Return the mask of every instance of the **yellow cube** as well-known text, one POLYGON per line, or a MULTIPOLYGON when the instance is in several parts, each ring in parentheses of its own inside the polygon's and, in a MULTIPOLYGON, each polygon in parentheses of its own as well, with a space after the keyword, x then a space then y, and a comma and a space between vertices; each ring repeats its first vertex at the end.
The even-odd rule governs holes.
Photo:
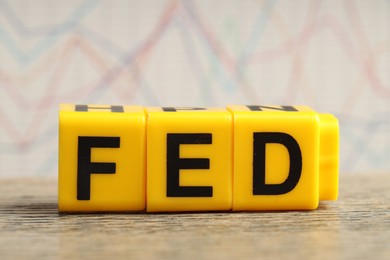
POLYGON ((216 108, 165 108, 153 107, 146 108, 147 116, 147 212, 187 211, 205 211, 232 210, 232 114, 226 109, 216 108))
POLYGON ((233 211, 239 211, 313 209, 318 207, 319 199, 337 199, 338 138, 332 139, 338 132, 338 121, 332 116, 323 117, 309 108, 300 106, 227 106, 233 114, 234 126, 234 180, 233 211), (327 153, 329 160, 320 165, 320 139, 322 153, 327 153), (321 119, 326 122, 321 123, 321 119))
POLYGON ((59 119, 59 191, 58 195, 59 211, 64 212, 107 211, 141 211, 145 209, 146 194, 145 179, 145 152, 146 116, 142 107, 134 106, 71 105, 61 105, 59 119))

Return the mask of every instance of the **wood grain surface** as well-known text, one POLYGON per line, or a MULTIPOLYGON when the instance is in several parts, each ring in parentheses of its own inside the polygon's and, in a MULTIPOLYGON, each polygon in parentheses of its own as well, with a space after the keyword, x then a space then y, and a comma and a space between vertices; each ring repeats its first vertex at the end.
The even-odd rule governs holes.
POLYGON ((322 202, 318 210, 310 211, 239 213, 146 214, 57 214, 57 185, 55 180, 39 179, 28 179, 0 180, 0 259, 85 259, 128 259, 151 258, 224 259, 250 258, 263 259, 307 259, 308 257, 316 259, 390 259, 390 175, 363 175, 343 174, 340 181, 340 197, 338 202, 322 202))

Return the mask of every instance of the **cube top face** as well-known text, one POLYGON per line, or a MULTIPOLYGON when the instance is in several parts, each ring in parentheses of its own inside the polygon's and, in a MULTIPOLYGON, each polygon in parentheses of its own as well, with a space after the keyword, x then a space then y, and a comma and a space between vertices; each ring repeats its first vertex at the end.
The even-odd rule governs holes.
POLYGON ((161 114, 170 115, 165 113, 169 112, 186 113, 196 114, 197 113, 205 113, 220 112, 224 113, 228 112, 226 108, 212 107, 147 107, 146 110, 149 114, 154 113, 163 113, 161 114))
POLYGON ((199 211, 230 210, 232 205, 232 117, 230 112, 226 109, 188 110, 184 112, 178 111, 165 111, 160 108, 146 108, 148 121, 147 134, 147 212, 180 211, 199 211))
POLYGON ((262 113, 258 116, 270 116, 277 115, 281 113, 292 112, 300 112, 300 114, 305 113, 312 114, 316 114, 318 113, 309 107, 297 105, 299 106, 285 106, 263 105, 230 105, 229 104, 228 109, 236 114, 241 114, 239 113, 248 114, 248 112, 258 113, 262 113))
POLYGON ((133 113, 140 115, 144 115, 144 108, 141 106, 133 106, 111 105, 91 104, 85 105, 87 104, 61 104, 60 107, 60 113, 69 112, 73 113, 74 112, 88 112, 90 113, 86 115, 88 116, 92 116, 96 114, 97 113, 106 113, 109 115, 114 115, 114 117, 116 113, 133 113))
POLYGON ((146 117, 142 107, 136 106, 72 105, 62 105, 60 109, 59 124, 59 210, 63 212, 70 211, 139 211, 145 209, 145 151, 146 117))
POLYGON ((256 210, 314 209, 318 207, 319 193, 318 177, 319 173, 319 121, 317 113, 304 107, 263 107, 250 109, 244 106, 228 106, 229 110, 233 113, 234 121, 234 185, 233 210, 237 211, 256 210))

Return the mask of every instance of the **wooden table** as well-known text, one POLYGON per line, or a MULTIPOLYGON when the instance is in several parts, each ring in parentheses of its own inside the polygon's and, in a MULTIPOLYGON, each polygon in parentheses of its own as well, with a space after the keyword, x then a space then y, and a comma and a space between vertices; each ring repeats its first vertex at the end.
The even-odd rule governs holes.
POLYGON ((152 258, 232 259, 241 258, 287 258, 307 259, 307 257, 325 259, 355 258, 364 259, 390 259, 390 175, 364 175, 342 174, 340 184, 340 197, 338 202, 322 202, 319 209, 314 211, 239 213, 155 214, 57 214, 57 185, 55 180, 39 179, 20 179, 8 180, 0 179, 0 259, 28 258, 53 259, 91 258, 96 259, 139 258, 143 257, 152 258))

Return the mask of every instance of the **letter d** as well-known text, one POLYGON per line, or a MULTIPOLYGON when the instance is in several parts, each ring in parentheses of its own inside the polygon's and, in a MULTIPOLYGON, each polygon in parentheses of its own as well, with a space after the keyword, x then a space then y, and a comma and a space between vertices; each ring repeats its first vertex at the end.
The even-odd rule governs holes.
POLYGON ((255 132, 253 135, 254 140, 253 145, 253 195, 278 195, 287 193, 294 189, 300 179, 302 168, 302 154, 298 143, 291 135, 279 132, 255 132), (288 175, 285 181, 279 184, 266 184, 265 181, 266 166, 265 168, 266 156, 266 143, 276 143, 284 145, 288 150, 290 161, 290 167, 288 175))

